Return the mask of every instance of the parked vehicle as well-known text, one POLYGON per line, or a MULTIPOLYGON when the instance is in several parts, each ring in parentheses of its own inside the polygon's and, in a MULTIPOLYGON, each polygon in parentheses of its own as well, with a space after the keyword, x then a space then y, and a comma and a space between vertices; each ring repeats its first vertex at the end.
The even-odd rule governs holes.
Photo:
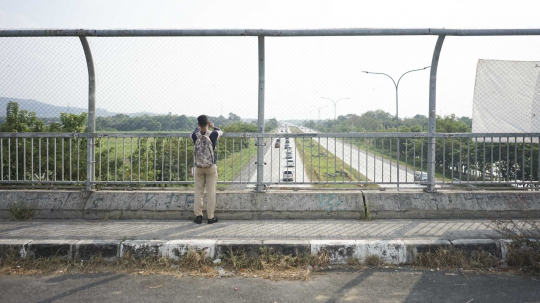
POLYGON ((293 181, 293 172, 288 170, 287 171, 283 171, 283 181, 293 181))
POLYGON ((286 155, 286 159, 292 159, 293 158, 292 155, 286 155))
POLYGON ((294 167, 295 165, 294 160, 290 159, 288 159, 287 162, 286 166, 289 167, 294 167))
POLYGON ((275 148, 280 148, 280 143, 278 142, 275 143, 275 148))

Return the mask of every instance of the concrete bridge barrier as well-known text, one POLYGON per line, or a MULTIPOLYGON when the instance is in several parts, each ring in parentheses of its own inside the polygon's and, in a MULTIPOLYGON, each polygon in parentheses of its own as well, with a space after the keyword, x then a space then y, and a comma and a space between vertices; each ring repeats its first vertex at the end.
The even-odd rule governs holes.
MULTIPOLYGON (((443 191, 436 193, 384 191, 312 191, 272 191, 261 193, 238 191, 217 192, 216 216, 225 219, 378 219, 475 218, 524 218, 540 218, 540 193, 527 191, 443 191)), ((10 218, 10 210, 25 207, 33 210, 33 217, 37 219, 188 219, 193 217, 194 194, 188 191, 96 191, 92 192, 60 190, 0 190, 0 219, 10 218)))

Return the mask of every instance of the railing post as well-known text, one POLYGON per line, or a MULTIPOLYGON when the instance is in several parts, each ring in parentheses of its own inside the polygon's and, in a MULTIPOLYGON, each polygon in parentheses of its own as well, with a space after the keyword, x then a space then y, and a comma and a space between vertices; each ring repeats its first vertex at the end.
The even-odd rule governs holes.
POLYGON ((84 52, 87 64, 88 72, 89 93, 88 96, 89 100, 88 105, 88 126, 87 149, 87 172, 86 191, 92 191, 92 182, 94 181, 95 161, 94 139, 92 135, 95 133, 96 122, 95 111, 95 72, 93 60, 91 51, 87 40, 85 36, 79 36, 84 52))
POLYGON ((427 164, 428 184, 424 190, 428 192, 435 192, 435 161, 436 141, 434 135, 436 131, 436 85, 438 64, 441 50, 446 35, 439 35, 437 40, 432 59, 430 74, 429 106, 428 135, 428 155, 427 164))
MULTIPOLYGON (((265 55, 264 36, 258 36, 258 63, 259 75, 258 98, 258 133, 260 134, 264 133, 264 104, 265 76, 265 55)), ((257 137, 257 177, 256 192, 263 192, 264 161, 264 146, 262 137, 257 137)))

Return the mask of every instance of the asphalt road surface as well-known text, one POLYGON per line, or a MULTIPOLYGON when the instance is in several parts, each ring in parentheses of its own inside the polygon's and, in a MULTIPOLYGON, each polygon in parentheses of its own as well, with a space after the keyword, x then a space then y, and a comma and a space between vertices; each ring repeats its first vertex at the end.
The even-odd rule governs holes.
MULTIPOLYGON (((285 147, 287 133, 290 133, 290 129, 287 127, 278 129, 283 136, 280 139, 280 143, 278 148, 275 147, 276 139, 269 140, 264 151, 264 163, 265 161, 263 183, 269 184, 269 187, 302 187, 307 188, 312 187, 308 184, 295 184, 299 182, 310 182, 309 177, 306 175, 301 158, 296 148, 295 141, 292 137, 288 140, 294 166, 287 166, 286 152, 287 150, 285 147), (283 172, 288 170, 293 172, 293 181, 285 181, 283 178, 283 172)), ((256 166, 253 164, 253 168, 244 170, 241 175, 250 175, 249 182, 257 182, 256 166)), ((243 186, 246 188, 253 188, 255 184, 250 184, 243 186)), ((236 185, 235 188, 239 188, 241 186, 236 185)))
MULTIPOLYGON (((383 159, 359 148, 343 142, 334 138, 326 138, 315 138, 313 139, 331 153, 358 171, 372 181, 377 182, 414 182, 414 170, 400 164, 399 170, 395 160, 390 161, 387 159, 383 159)), ((400 187, 418 187, 421 185, 413 184, 400 184, 400 187)), ((315 131, 305 128, 300 129, 305 132, 315 132, 315 131)))
POLYGON ((532 278, 507 274, 485 274, 446 272, 417 271, 409 269, 369 269, 364 271, 342 270, 315 274, 307 281, 273 281, 265 279, 239 277, 210 279, 210 278, 159 276, 142 276, 115 274, 59 275, 35 277, 0 276, 0 302, 7 303, 16 302, 153 302, 283 302, 445 302, 479 303, 484 302, 540 302, 540 282, 532 278))

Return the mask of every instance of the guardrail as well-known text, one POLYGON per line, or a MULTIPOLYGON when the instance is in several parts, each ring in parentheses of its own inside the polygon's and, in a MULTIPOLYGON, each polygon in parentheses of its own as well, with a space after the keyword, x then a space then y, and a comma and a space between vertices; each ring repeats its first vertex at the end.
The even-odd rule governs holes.
MULTIPOLYGON (((219 175, 218 183, 227 185, 296 186, 338 185, 347 184, 365 186, 369 184, 423 187, 427 181, 427 149, 430 136, 435 142, 435 178, 438 185, 460 184, 477 185, 508 185, 528 187, 538 187, 540 176, 540 134, 484 134, 462 133, 457 134, 399 133, 230 133, 221 138, 216 148, 219 175), (258 178, 257 161, 257 151, 260 145, 263 151, 262 177, 258 178), (292 172, 293 178, 283 179, 284 171, 292 172)), ((129 186, 188 185, 194 183, 189 171, 193 164, 193 146, 188 133, 126 133, 104 134, 72 133, 0 133, 0 184, 41 186, 54 185, 85 186, 89 174, 92 186, 107 186, 124 187, 129 186), (94 141, 94 160, 86 163, 88 138, 94 141)))

